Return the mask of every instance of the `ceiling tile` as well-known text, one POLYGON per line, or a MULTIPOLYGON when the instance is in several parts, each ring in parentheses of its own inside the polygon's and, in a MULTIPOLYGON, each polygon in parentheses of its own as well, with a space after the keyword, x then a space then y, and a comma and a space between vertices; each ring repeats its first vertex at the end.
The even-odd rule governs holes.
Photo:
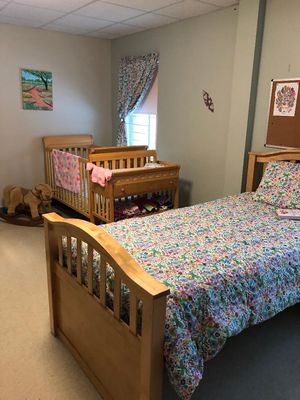
POLYGON ((22 18, 16 18, 0 14, 0 23, 17 25, 20 26, 37 27, 39 27, 45 23, 37 20, 35 21, 22 18))
POLYGON ((86 34, 86 36, 98 38, 107 39, 113 39, 114 37, 114 35, 110 33, 102 31, 94 31, 96 32, 91 32, 86 34))
POLYGON ((124 7, 119 6, 112 4, 105 3, 98 1, 87 6, 82 8, 75 13, 79 15, 97 18, 103 19, 115 22, 119 22, 135 16, 143 14, 144 12, 140 10, 124 7))
POLYGON ((150 13, 148 13, 141 16, 136 17, 126 21, 126 25, 127 24, 148 28, 152 28, 164 25, 178 21, 178 19, 156 14, 150 13))
POLYGON ((101 0, 0 0, 0 22, 23 26, 40 27, 50 30, 76 34, 80 34, 97 37, 112 38, 123 36, 140 31, 169 24, 178 20, 212 12, 220 8, 238 4, 238 0, 101 0))
POLYGON ((155 12, 159 14, 181 19, 189 18, 195 16, 207 13, 214 11, 218 9, 218 7, 211 5, 202 3, 198 1, 194 0, 187 0, 182 3, 175 4, 161 9, 155 12))
POLYGON ((86 5, 92 1, 90 0, 15 0, 15 3, 26 5, 39 7, 54 10, 65 12, 70 12, 81 7, 86 5))
POLYGON ((144 29, 143 28, 134 26, 130 26, 125 24, 121 24, 119 23, 110 26, 100 31, 107 33, 111 35, 111 37, 116 37, 123 36, 135 33, 140 31, 144 29))
POLYGON ((7 2, 2 0, 0 0, 0 11, 6 4, 7 6, 7 2))
MULTIPOLYGON (((227 7, 233 5, 238 4, 238 0, 204 0, 204 3, 209 3, 207 4, 215 5, 219 7, 227 7)), ((201 2, 201 0, 196 0, 199 1, 201 2)))
POLYGON ((88 31, 93 31, 112 25, 112 22, 107 21, 99 19, 81 16, 73 14, 70 14, 58 19, 55 21, 55 25, 57 25, 76 28, 80 28, 84 29, 88 31))
POLYGON ((44 26, 43 27, 44 30, 47 30, 61 32, 73 34, 85 34, 89 32, 88 30, 83 28, 77 27, 65 26, 59 25, 52 23, 54 24, 48 24, 44 26))
POLYGON ((115 4, 117 5, 130 7, 146 11, 151 11, 177 3, 183 2, 183 0, 150 0, 152 1, 146 0, 103 0, 104 2, 109 3, 115 4))
POLYGON ((23 18, 28 20, 37 21, 41 23, 46 23, 51 21, 63 15, 62 13, 55 11, 41 8, 33 7, 13 3, 9 3, 4 9, 0 11, 1 15, 4 15, 8 17, 17 18, 23 18))

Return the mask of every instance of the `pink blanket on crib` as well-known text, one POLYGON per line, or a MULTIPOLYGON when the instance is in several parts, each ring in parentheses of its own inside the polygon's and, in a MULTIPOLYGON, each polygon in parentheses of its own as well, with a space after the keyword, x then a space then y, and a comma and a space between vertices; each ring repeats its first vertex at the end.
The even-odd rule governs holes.
POLYGON ((79 193, 80 191, 80 172, 79 159, 80 157, 67 152, 62 151, 55 149, 52 150, 54 168, 55 182, 56 185, 72 192, 79 193))

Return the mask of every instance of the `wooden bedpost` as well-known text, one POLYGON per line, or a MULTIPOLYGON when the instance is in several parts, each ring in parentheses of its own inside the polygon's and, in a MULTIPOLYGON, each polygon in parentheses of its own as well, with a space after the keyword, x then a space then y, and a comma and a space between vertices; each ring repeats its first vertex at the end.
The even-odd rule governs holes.
MULTIPOLYGON (((46 262, 47 264, 47 282, 48 286, 49 308, 50 321, 51 333, 56 337, 56 322, 55 317, 54 296, 54 266, 55 262, 58 258, 58 247, 56 242, 57 238, 53 231, 53 225, 49 224, 47 220, 44 217, 45 235, 46 262)), ((55 216, 59 219, 61 217, 55 216)))
POLYGON ((162 400, 163 369, 164 364, 163 357, 163 349, 165 325, 166 305, 166 294, 153 299, 143 305, 142 345, 141 350, 141 383, 140 400, 162 400))
POLYGON ((246 188, 246 192, 251 192, 253 191, 254 177, 256 161, 256 153, 249 152, 248 168, 247 175, 246 188))

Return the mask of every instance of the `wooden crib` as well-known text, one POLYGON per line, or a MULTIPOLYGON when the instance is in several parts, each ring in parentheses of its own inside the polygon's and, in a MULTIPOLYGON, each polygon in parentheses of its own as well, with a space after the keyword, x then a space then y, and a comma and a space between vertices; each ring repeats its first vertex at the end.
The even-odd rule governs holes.
POLYGON ((67 136, 48 136, 43 138, 44 149, 46 182, 55 190, 54 198, 88 218, 93 222, 98 219, 104 222, 113 222, 115 218, 115 202, 120 201, 130 201, 140 196, 148 196, 153 193, 159 193, 170 197, 174 208, 178 208, 179 198, 178 186, 179 182, 179 171, 180 167, 176 164, 165 161, 157 161, 156 150, 147 150, 147 146, 98 147, 93 144, 93 137, 89 135, 69 135, 67 136), (80 166, 80 193, 71 192, 56 185, 54 175, 54 168, 52 154, 54 148, 80 156, 79 162, 80 166), (113 170, 111 180, 103 187, 91 182, 90 175, 86 168, 88 161, 99 166, 113 170), (154 162, 162 165, 157 168, 144 168, 145 164, 154 162))

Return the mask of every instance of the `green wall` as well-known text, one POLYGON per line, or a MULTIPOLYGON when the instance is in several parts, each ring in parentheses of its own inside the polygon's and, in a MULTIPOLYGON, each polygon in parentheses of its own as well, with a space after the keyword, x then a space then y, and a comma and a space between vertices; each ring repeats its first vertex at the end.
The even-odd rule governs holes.
POLYGON ((160 53, 158 105, 158 142, 157 147, 159 158, 177 162, 181 165, 181 177, 190 192, 190 200, 191 204, 216 198, 223 196, 226 152, 230 109, 238 11, 235 6, 210 14, 186 20, 160 28, 143 32, 113 41, 112 46, 112 71, 113 93, 112 99, 113 111, 113 133, 115 139, 118 125, 118 120, 115 107, 116 101, 119 63, 122 56, 144 54, 154 50, 160 53), (215 106, 215 113, 211 112, 203 105, 202 90, 209 92, 213 99, 215 106))
POLYGON ((269 103, 271 79, 292 78, 300 78, 300 49, 299 45, 300 31, 300 0, 290 0, 286 1, 278 0, 268 0, 267 3, 265 25, 260 71, 254 129, 253 136, 252 149, 260 151, 265 150, 264 146, 266 137, 269 108, 269 103))

